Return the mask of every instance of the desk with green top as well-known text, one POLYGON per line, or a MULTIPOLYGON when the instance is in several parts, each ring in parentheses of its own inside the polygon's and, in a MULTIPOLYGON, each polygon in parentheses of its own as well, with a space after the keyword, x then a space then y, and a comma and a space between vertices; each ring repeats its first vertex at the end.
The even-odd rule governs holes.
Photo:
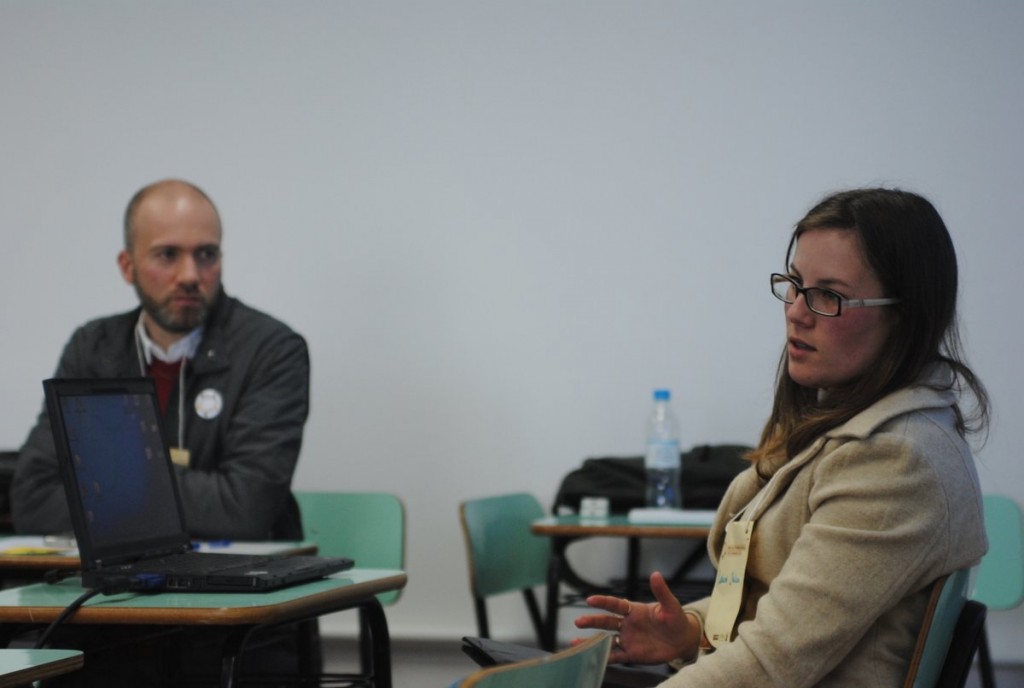
POLYGON ((547 583, 544 629, 544 649, 552 651, 556 649, 557 634, 559 590, 560 583, 564 580, 572 587, 586 594, 609 592, 606 588, 583 579, 576 575, 569 566, 566 557, 566 550, 571 543, 584 538, 599 537, 629 538, 626 574, 626 597, 635 598, 638 589, 639 543, 640 538, 691 538, 706 539, 710 531, 710 521, 706 512, 694 512, 693 520, 673 523, 634 523, 625 515, 612 515, 598 518, 569 515, 546 517, 533 522, 530 532, 551 538, 552 554, 547 583))
MULTIPOLYGON (((376 594, 404 588, 407 578, 403 571, 356 568, 319 580, 273 591, 248 593, 126 593, 90 598, 66 623, 72 624, 119 624, 149 626, 218 626, 229 631, 222 649, 220 685, 227 687, 237 685, 241 653, 251 633, 256 629, 315 618, 328 613, 359 607, 366 611, 373 649, 369 672, 376 687, 391 687, 390 646, 386 620, 376 594)), ((72 577, 53 584, 42 583, 0 590, 0 624, 45 625, 55 620, 83 591, 78 577, 72 577)))
POLYGON ((42 649, 0 649, 0 688, 21 686, 74 671, 83 666, 83 652, 74 650, 42 649))

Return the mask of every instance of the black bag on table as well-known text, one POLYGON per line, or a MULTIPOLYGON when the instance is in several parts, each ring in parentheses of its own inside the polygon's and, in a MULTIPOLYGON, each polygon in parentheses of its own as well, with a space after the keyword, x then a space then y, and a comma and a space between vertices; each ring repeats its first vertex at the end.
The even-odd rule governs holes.
MULTIPOLYGON (((559 507, 568 507, 578 513, 582 497, 605 497, 609 499, 609 513, 626 513, 633 508, 645 506, 646 476, 643 456, 587 458, 582 465, 565 476, 556 495, 553 510, 557 513, 559 507)), ((751 464, 743 458, 752 447, 728 444, 724 445, 700 445, 680 454, 681 468, 681 487, 683 507, 689 509, 716 509, 734 477, 751 464)))

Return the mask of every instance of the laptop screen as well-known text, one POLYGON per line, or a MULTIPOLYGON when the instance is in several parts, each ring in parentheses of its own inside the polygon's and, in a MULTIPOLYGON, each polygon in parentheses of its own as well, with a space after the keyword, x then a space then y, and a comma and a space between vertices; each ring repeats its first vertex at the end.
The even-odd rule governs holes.
POLYGON ((74 490, 68 496, 84 565, 86 558, 116 559, 151 553, 188 542, 177 501, 177 487, 163 438, 151 380, 125 381, 53 381, 48 394, 57 397, 60 418, 51 415, 56 443, 65 445, 67 460, 62 461, 64 471, 70 470, 70 476, 65 476, 65 486, 74 490))

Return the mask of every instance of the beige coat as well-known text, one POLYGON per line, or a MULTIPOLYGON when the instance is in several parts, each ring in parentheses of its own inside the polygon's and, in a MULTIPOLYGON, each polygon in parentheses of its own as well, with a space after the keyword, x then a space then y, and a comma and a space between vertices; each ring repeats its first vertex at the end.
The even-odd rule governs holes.
MULTIPOLYGON (((954 429, 953 394, 918 386, 896 392, 818 440, 779 471, 753 515, 756 522, 747 569, 744 605, 733 642, 689 664, 662 685, 667 687, 708 688, 835 686, 865 688, 902 686, 932 583, 939 576, 976 564, 987 549, 978 479, 971 450, 954 429)), ((759 490, 758 478, 750 468, 736 478, 721 503, 708 548, 716 565, 725 523, 751 502, 759 490)), ((686 607, 705 615, 708 599, 686 607)))

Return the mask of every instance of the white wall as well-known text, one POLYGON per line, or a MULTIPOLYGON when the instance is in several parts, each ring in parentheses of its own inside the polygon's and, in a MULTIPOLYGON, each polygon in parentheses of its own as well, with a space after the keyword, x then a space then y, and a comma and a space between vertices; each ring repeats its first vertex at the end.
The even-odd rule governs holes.
MULTIPOLYGON (((754 441, 765 417, 783 329, 781 307, 767 292, 767 273, 780 268, 790 226, 825 192, 849 185, 894 184, 925 193, 942 211, 958 246, 963 272, 963 322, 970 358, 992 393, 997 421, 979 459, 983 486, 1024 500, 1024 469, 1012 431, 1022 418, 1020 224, 1024 4, 1010 2, 610 2, 602 0, 555 2, 20 2, 0 0, 0 231, 3 236, 0 445, 20 446, 41 402, 40 379, 49 375, 74 324, 131 306, 135 300, 114 269, 123 206, 136 187, 160 177, 183 176, 205 187, 219 204, 225 224, 227 290, 284 319, 308 337, 314 361, 313 409, 296 485, 303 488, 389 489, 401 495, 409 511, 409 587, 389 616, 395 636, 457 636, 474 631, 455 505, 464 498, 521 488, 550 501, 560 477, 589 454, 638 451, 651 388, 669 385, 691 442, 754 441)), ((995 657, 1021 660, 1024 609, 990 616, 995 657)), ((495 632, 526 632, 518 600, 509 599, 495 632)))

